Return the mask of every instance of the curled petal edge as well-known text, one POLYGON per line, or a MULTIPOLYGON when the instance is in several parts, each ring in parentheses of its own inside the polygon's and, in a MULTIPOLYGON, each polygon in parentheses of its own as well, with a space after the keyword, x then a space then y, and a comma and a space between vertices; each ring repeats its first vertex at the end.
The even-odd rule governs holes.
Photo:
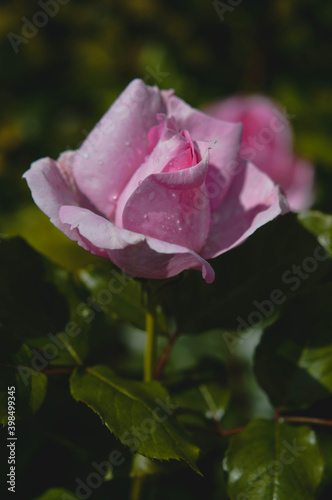
POLYGON ((73 206, 62 206, 59 212, 60 221, 64 224, 68 224, 71 233, 70 238, 84 245, 91 243, 91 246, 109 254, 112 261, 129 274, 136 277, 160 279, 174 276, 186 269, 192 269, 201 270, 203 277, 207 283, 213 282, 215 275, 213 269, 209 263, 192 250, 179 245, 173 244, 117 227, 109 221, 87 209, 73 206))

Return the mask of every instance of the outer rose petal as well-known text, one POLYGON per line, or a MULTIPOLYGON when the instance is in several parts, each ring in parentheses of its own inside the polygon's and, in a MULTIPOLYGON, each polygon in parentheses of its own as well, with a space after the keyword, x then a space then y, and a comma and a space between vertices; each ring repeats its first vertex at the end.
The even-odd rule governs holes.
POLYGON ((279 215, 288 211, 288 205, 285 196, 281 194, 279 189, 268 176, 261 171, 254 165, 248 162, 234 178, 230 188, 221 205, 212 215, 213 224, 211 226, 209 235, 205 246, 200 253, 204 259, 208 259, 213 258, 237 246, 244 241, 259 228, 279 215))
POLYGON ((314 170, 312 164, 302 159, 294 159, 293 172, 294 173, 291 185, 285 189, 285 191, 290 207, 293 212, 299 212, 303 210, 307 210, 312 204, 313 202, 314 170))
POLYGON ((67 224, 63 224, 59 217, 59 211, 61 206, 70 204, 74 206, 81 206, 91 210, 97 211, 78 189, 77 190, 70 168, 73 152, 68 152, 62 154, 57 162, 49 158, 43 158, 33 163, 30 168, 23 176, 27 181, 36 205, 48 216, 53 224, 71 239, 78 241, 83 248, 103 257, 108 255, 100 249, 85 243, 76 229, 71 230, 67 224))
POLYGON ((74 173, 77 184, 81 190, 105 216, 112 217, 115 207, 115 201, 137 168, 143 163, 148 151, 148 133, 151 127, 158 124, 157 114, 166 112, 165 104, 158 88, 146 86, 142 80, 133 80, 109 109, 85 140, 75 156, 74 173))
POLYGON ((68 224, 71 230, 76 230, 79 238, 89 243, 95 248, 100 248, 106 251, 111 260, 126 273, 136 277, 162 279, 174 276, 186 269, 196 269, 201 270, 204 279, 210 284, 214 279, 214 272, 210 264, 203 259, 197 254, 187 248, 162 241, 123 229, 119 228, 103 217, 95 214, 89 210, 72 206, 63 206, 60 211, 60 218, 63 224, 68 224))

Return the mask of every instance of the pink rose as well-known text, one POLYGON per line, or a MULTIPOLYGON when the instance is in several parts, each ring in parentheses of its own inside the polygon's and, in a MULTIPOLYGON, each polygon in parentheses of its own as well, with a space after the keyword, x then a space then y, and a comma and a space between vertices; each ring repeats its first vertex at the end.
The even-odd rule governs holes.
POLYGON ((53 224, 84 248, 95 254, 108 258, 131 276, 147 278, 164 278, 173 276, 188 268, 200 270, 208 284, 214 280, 214 272, 207 260, 215 257, 238 245, 258 228, 288 209, 285 199, 271 179, 250 163, 238 158, 242 126, 217 120, 192 108, 169 91, 161 91, 156 87, 148 87, 140 80, 133 80, 96 126, 77 151, 65 151, 56 162, 48 157, 36 161, 24 175, 37 205, 49 216, 53 224))
POLYGON ((292 211, 297 212, 309 208, 313 200, 314 168, 309 162, 294 156, 292 131, 286 115, 274 102, 269 99, 258 95, 248 97, 240 96, 232 97, 213 105, 206 110, 210 115, 220 119, 232 122, 240 122, 244 125, 240 155, 246 159, 253 162, 259 168, 270 176, 284 191, 292 211))

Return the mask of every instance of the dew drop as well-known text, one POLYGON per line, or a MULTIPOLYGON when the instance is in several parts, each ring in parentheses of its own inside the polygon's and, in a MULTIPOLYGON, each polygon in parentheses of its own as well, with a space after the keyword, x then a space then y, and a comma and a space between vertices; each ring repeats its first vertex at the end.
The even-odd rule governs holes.
POLYGON ((112 198, 115 202, 118 198, 118 194, 117 196, 116 194, 112 196, 112 198))
POLYGON ((138 185, 139 185, 143 182, 142 181, 143 180, 138 181, 138 185))

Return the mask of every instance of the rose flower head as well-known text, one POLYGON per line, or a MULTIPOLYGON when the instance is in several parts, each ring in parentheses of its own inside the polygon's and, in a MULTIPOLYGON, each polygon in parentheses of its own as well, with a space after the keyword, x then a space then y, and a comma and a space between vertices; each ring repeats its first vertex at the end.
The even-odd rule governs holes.
POLYGON ((131 82, 87 137, 78 150, 63 152, 57 160, 43 158, 33 163, 28 171, 24 174, 36 203, 56 227, 84 248, 95 254, 109 259, 125 272, 134 277, 161 279, 174 276, 186 269, 198 269, 209 284, 214 278, 214 271, 207 261, 239 245, 258 228, 288 210, 286 199, 272 179, 254 165, 239 156, 242 125, 219 120, 192 108, 172 92, 145 85, 142 80, 136 79, 131 82))

